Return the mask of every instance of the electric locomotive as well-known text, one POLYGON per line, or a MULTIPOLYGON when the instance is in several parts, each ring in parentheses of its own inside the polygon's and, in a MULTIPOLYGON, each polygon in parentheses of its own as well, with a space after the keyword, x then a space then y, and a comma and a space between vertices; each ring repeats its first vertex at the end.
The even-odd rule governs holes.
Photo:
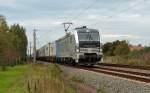
POLYGON ((85 26, 79 28, 75 28, 74 34, 68 33, 63 37, 57 40, 56 41, 56 59, 58 63, 62 62, 68 64, 72 64, 87 65, 91 66, 96 64, 101 61, 102 57, 102 54, 100 42, 100 35, 98 30, 96 29, 90 29, 85 26))

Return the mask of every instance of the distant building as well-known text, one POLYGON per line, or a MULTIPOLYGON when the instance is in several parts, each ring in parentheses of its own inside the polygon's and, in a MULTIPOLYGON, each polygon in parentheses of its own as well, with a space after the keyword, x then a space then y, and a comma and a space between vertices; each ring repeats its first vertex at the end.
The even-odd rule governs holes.
POLYGON ((130 51, 138 50, 137 51, 144 49, 144 48, 141 44, 137 45, 133 45, 129 44, 129 47, 130 51))

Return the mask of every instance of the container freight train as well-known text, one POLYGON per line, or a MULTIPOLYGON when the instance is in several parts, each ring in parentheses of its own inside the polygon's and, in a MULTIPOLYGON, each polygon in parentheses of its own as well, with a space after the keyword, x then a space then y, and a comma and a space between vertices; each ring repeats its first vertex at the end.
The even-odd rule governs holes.
POLYGON ((61 63, 71 64, 75 65, 76 64, 83 65, 87 65, 91 66, 96 64, 101 61, 102 57, 102 55, 100 43, 100 38, 99 31, 95 29, 91 29, 84 27, 80 27, 82 28, 76 28, 73 34, 69 33, 68 33, 63 37, 57 40, 53 43, 50 43, 44 46, 38 50, 37 51, 37 59, 47 61, 61 63))
POLYGON ((55 43, 47 43, 49 44, 45 45, 36 51, 36 56, 37 60, 45 61, 54 62, 55 62, 56 56, 56 52, 55 43))

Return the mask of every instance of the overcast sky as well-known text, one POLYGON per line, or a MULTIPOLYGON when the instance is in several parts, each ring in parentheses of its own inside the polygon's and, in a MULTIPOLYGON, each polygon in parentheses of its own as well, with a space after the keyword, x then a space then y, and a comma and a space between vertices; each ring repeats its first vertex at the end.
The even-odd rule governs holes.
POLYGON ((37 41, 38 47, 42 46, 48 42, 51 42, 57 39, 65 34, 64 31, 63 26, 60 24, 63 22, 70 21, 74 23, 74 24, 71 29, 72 29, 77 26, 86 25, 90 28, 94 28, 99 29, 101 35, 101 39, 102 43, 109 42, 119 39, 120 40, 127 40, 131 43, 133 44, 137 44, 150 45, 150 0, 0 0, 0 14, 4 15, 6 17, 9 24, 10 25, 14 23, 18 23, 25 27, 27 35, 30 41, 32 42, 32 37, 33 29, 36 28, 37 30, 37 41))

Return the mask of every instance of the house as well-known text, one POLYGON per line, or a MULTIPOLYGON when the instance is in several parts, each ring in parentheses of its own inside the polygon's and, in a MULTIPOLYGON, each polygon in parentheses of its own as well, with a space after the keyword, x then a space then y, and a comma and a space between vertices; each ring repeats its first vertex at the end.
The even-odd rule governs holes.
POLYGON ((141 44, 137 45, 133 45, 129 44, 129 47, 130 51, 134 51, 134 50, 138 51, 144 49, 144 48, 141 44))

